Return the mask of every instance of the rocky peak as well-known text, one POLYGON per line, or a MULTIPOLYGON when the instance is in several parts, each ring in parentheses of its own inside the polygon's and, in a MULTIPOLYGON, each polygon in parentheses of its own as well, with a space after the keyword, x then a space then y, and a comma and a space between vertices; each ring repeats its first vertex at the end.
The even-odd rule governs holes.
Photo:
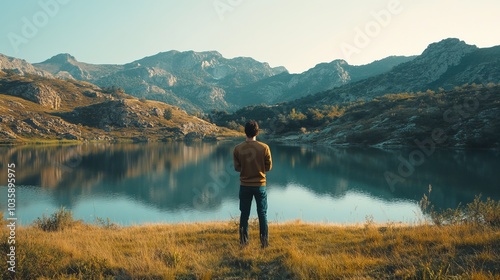
POLYGON ((66 53, 62 53, 54 56, 47 60, 41 63, 35 64, 35 66, 38 66, 56 75, 56 77, 65 78, 70 78, 87 81, 92 79, 92 75, 86 70, 82 63, 78 62, 75 57, 71 55, 66 53))
POLYGON ((436 43, 430 44, 427 49, 423 52, 421 56, 414 60, 417 65, 423 65, 427 68, 425 78, 430 79, 435 79, 447 71, 449 67, 458 65, 463 57, 467 54, 477 50, 476 45, 469 45, 464 42, 454 38, 449 38, 436 43))
POLYGON ((422 57, 426 57, 428 56, 432 57, 436 55, 436 54, 440 54, 444 52, 461 53, 468 53, 477 49, 476 45, 469 45, 463 41, 456 38, 448 38, 435 43, 430 44, 424 51, 422 54, 422 57))
POLYGON ((75 57, 67 53, 60 53, 62 54, 58 54, 43 62, 46 63, 61 63, 59 64, 68 63, 73 64, 77 62, 78 62, 75 57))
MULTIPOLYGON (((394 69, 393 74, 405 76, 419 84, 429 84, 436 80, 449 70, 449 68, 459 64, 464 56, 479 49, 474 45, 468 45, 465 42, 455 38, 449 38, 436 43, 430 44, 422 54, 410 62, 403 64, 394 69)), ((406 83, 408 87, 411 83, 406 83)), ((413 88, 413 85, 408 88, 413 88)), ((405 90, 401 88, 400 90, 405 90)))
POLYGON ((45 71, 37 69, 31 64, 24 60, 11 57, 0 54, 0 71, 5 70, 11 70, 20 75, 31 74, 49 78, 53 76, 45 71))

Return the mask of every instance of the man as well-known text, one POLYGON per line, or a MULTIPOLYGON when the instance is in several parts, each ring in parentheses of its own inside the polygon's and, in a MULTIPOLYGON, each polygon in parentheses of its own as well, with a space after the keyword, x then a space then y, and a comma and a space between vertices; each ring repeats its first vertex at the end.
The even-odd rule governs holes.
POLYGON ((233 154, 234 166, 236 171, 240 172, 240 188, 239 193, 240 205, 239 207, 241 212, 239 233, 240 235, 240 244, 245 246, 248 242, 248 221, 253 197, 255 197, 259 222, 261 246, 264 248, 268 246, 267 204, 266 181, 266 172, 271 170, 272 166, 272 159, 269 147, 265 144, 256 140, 259 130, 258 122, 252 121, 248 121, 245 126, 246 141, 238 145, 234 149, 233 154))

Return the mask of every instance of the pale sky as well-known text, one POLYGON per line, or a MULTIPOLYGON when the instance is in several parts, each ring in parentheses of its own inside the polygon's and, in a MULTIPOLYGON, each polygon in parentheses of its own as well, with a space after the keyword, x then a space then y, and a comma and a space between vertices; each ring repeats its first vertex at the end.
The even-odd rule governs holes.
POLYGON ((418 55, 431 43, 452 37, 459 38, 469 44, 485 47, 500 45, 500 1, 496 0, 313 0, 154 0, 147 1, 117 0, 28 0, 24 1, 0 0, 0 53, 26 60, 31 63, 40 62, 60 53, 71 53, 78 61, 99 64, 124 64, 144 57, 171 50, 218 51, 226 58, 242 56, 250 57, 273 66, 284 66, 292 73, 300 73, 322 62, 343 59, 354 65, 366 64, 391 55, 418 55))

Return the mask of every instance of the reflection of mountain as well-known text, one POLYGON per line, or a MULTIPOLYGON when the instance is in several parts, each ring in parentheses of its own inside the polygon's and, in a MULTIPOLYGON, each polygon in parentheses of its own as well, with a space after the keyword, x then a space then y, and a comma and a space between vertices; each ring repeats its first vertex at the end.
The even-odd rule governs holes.
MULTIPOLYGON (((89 144, 77 146, 0 147, 0 169, 3 163, 16 162, 17 184, 40 186, 48 191, 58 206, 62 205, 70 207, 79 201, 91 197, 124 197, 158 209, 172 211, 196 209, 195 199, 201 199, 203 209, 218 209, 225 200, 237 200, 239 180, 237 173, 232 170, 232 150, 234 143, 211 144, 207 143, 165 143, 161 144, 89 144)), ((386 151, 375 149, 331 149, 327 148, 271 146, 274 161, 272 170, 268 175, 269 188, 285 188, 293 183, 304 187, 320 196, 340 197, 351 191, 357 191, 384 201, 407 200, 418 201, 427 190, 429 183, 434 187, 430 198, 439 207, 454 207, 460 202, 469 202, 478 194, 496 199, 500 197, 497 189, 500 176, 498 172, 500 154, 481 151, 462 151, 440 150, 426 158, 423 164, 416 166, 414 172, 392 188, 386 181, 384 174, 389 171, 397 174, 401 156, 407 158, 411 151, 386 151)), ((6 182, 5 172, 1 172, 0 181, 6 182)))
MULTIPOLYGON (((159 174, 173 174, 188 165, 198 162, 213 152, 214 144, 196 143, 190 145, 179 143, 161 144, 91 144, 75 146, 35 146, 37 147, 18 146, 10 148, 4 147, 0 149, 0 157, 3 162, 14 162, 17 166, 17 185, 32 185, 52 189, 55 197, 69 197, 64 202, 77 199, 79 195, 94 193, 99 186, 113 186, 121 182, 138 178, 155 176, 159 174)), ((1 172, 0 180, 7 182, 6 173, 1 172)), ((109 187, 106 191, 120 191, 109 187)), ((60 203, 64 206, 68 203, 60 203)))
POLYGON ((427 191, 430 183, 433 187, 430 200, 439 207, 456 207, 459 202, 471 202, 475 195, 481 194, 485 197, 499 199, 498 186, 500 175, 498 171, 500 154, 489 151, 437 150, 424 160, 422 164, 414 167, 414 172, 406 177, 400 176, 405 180, 391 187, 385 176, 386 171, 399 175, 400 156, 407 159, 412 150, 402 151, 389 151, 367 148, 323 148, 285 147, 273 146, 275 166, 272 174, 273 182, 282 186, 292 181, 301 185, 320 195, 329 195, 333 197, 343 195, 348 191, 358 191, 386 201, 405 200, 419 201, 427 191))

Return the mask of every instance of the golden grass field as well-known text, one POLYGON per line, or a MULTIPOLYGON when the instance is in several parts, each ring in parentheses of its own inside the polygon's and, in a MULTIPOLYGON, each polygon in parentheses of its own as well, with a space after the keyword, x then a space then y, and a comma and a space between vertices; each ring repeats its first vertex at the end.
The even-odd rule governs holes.
MULTIPOLYGON (((500 231, 495 227, 468 224, 439 226, 423 222, 419 225, 409 225, 395 224, 379 225, 368 222, 363 225, 348 226, 325 224, 309 224, 298 221, 287 223, 270 223, 270 247, 261 250, 258 236, 258 224, 253 220, 250 230, 250 245, 241 248, 238 237, 238 225, 236 221, 180 224, 158 224, 121 227, 103 222, 92 225, 74 221, 70 225, 60 230, 43 230, 35 224, 16 229, 16 251, 17 259, 16 274, 8 272, 6 266, 6 253, 2 253, 2 270, 3 280, 14 276, 18 279, 500 279, 500 231)), ((4 224, 1 231, 2 252, 7 250, 8 228, 4 224)))

